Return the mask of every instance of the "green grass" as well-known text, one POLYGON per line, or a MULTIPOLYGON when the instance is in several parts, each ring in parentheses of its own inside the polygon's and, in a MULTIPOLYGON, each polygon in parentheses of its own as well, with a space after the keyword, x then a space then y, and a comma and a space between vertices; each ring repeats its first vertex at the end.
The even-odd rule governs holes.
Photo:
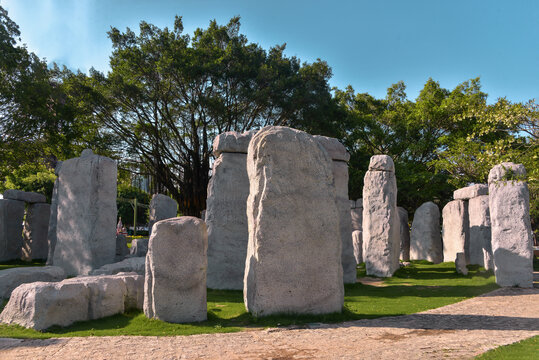
MULTIPOLYGON (((186 335, 205 333, 234 332, 250 327, 268 327, 298 325, 320 322, 328 323, 385 316, 410 314, 454 303, 498 288, 491 273, 484 272, 477 266, 471 267, 468 276, 457 275, 453 262, 433 265, 426 262, 413 262, 411 266, 398 270, 393 278, 384 279, 384 288, 357 283, 345 286, 345 302, 343 312, 318 316, 278 315, 256 318, 247 313, 244 306, 242 291, 208 290, 208 321, 191 324, 172 324, 156 320, 148 320, 141 311, 133 311, 97 320, 77 323, 65 328, 51 328, 44 332, 40 332, 16 326, 0 325, 0 337, 33 338, 84 336, 147 335, 159 336, 186 335)), ((360 277, 365 276, 365 269, 362 267, 357 270, 360 277)))
POLYGON ((484 353, 476 357, 476 359, 484 360, 488 360, 495 359, 501 360, 505 359, 510 360, 517 359, 521 360, 532 359, 539 359, 539 335, 531 338, 518 342, 508 345, 499 347, 484 353))
POLYGON ((9 261, 0 263, 0 271, 3 270, 11 268, 24 267, 41 266, 45 266, 46 261, 44 260, 34 260, 30 262, 28 262, 20 260, 11 260, 13 261, 9 261))

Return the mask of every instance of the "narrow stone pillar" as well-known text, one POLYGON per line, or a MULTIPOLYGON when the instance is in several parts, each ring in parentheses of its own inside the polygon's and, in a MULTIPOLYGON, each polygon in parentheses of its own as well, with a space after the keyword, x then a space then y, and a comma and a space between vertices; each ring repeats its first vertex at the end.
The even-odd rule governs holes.
POLYGON ((26 215, 23 232, 23 237, 22 260, 29 261, 39 259, 47 260, 48 252, 48 247, 47 238, 51 204, 43 203, 34 203, 28 205, 26 215))
POLYGON ((341 239, 339 227, 339 214, 335 201, 335 190, 331 159, 320 143, 307 133, 286 127, 270 126, 262 129, 253 137, 249 145, 247 159, 247 169, 250 185, 250 191, 247 203, 249 234, 244 283, 244 300, 247 310, 255 316, 263 316, 278 313, 315 314, 341 312, 344 300, 344 291, 341 258, 341 239))
POLYGON ((397 205, 397 187, 393 161, 388 155, 377 155, 370 158, 369 169, 364 177, 363 198, 363 229, 364 257, 367 275, 372 275, 382 277, 390 277, 399 267, 400 243, 400 229, 397 205))
POLYGON ((21 258, 21 253, 23 241, 22 235, 23 227, 23 221, 25 209, 25 203, 22 201, 7 199, 0 199, 0 261, 17 260, 21 258))
POLYGON ((526 171, 523 165, 508 162, 494 166, 490 171, 488 180, 489 186, 489 203, 492 232, 492 248, 494 260, 494 270, 497 284, 501 286, 533 287, 533 239, 529 211, 529 189, 525 179, 526 171))
POLYGON ((54 250, 56 245, 57 235, 56 237, 57 227, 58 201, 58 188, 59 174, 61 169, 62 161, 58 161, 55 168, 55 174, 57 177, 54 183, 53 191, 51 201, 51 205, 49 221, 47 238, 48 246, 48 252, 46 265, 53 265, 53 260, 54 250))
POLYGON ((489 195, 482 195, 470 199, 468 207, 470 232, 469 256, 471 264, 477 264, 484 267, 487 270, 493 269, 491 238, 491 227, 489 207, 489 195))
POLYGON ((364 263, 363 254, 363 238, 362 227, 363 205, 363 199, 361 198, 354 201, 350 200, 351 207, 352 229, 352 239, 355 259, 357 264, 364 263))
POLYGON ((162 194, 154 194, 151 199, 149 211, 149 231, 151 235, 151 233, 153 224, 158 221, 177 217, 178 209, 178 205, 176 201, 170 197, 166 195, 162 194))
POLYGON ((425 202, 415 212, 412 225, 410 247, 410 260, 426 260, 435 263, 439 263, 443 261, 443 248, 440 233, 440 212, 438 206, 432 202, 425 202))
POLYGON ((212 176, 208 185, 205 217, 204 219, 208 227, 208 265, 207 284, 209 288, 242 290, 248 241, 249 236, 246 209, 249 192, 249 182, 246 165, 248 144, 255 132, 251 131, 245 133, 229 132, 218 135, 213 141, 213 153, 216 159, 213 165, 212 176))
POLYGON ((457 253, 462 252, 464 254, 467 265, 469 262, 469 228, 468 205, 467 201, 461 200, 454 200, 446 204, 442 211, 443 224, 442 228, 443 250, 443 257, 445 262, 454 262, 456 258, 457 253))
POLYGON ((410 229, 408 223, 408 214, 407 210, 401 207, 398 207, 399 218, 400 226, 400 259, 404 261, 410 261, 410 229))

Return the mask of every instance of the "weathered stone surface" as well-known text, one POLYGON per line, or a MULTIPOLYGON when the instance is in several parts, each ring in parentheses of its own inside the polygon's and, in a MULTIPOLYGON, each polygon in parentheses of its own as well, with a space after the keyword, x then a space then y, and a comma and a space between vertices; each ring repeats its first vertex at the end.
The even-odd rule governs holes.
POLYGON ((177 323, 203 321, 207 319, 206 292, 207 246, 207 233, 206 224, 199 218, 187 216, 164 220, 155 223, 150 239, 146 262, 144 293, 144 312, 147 317, 177 323))
POLYGON ((168 196, 161 194, 154 194, 150 203, 149 215, 149 231, 151 235, 153 224, 158 221, 177 217, 177 211, 178 205, 176 201, 168 196))
POLYGON ((470 234, 469 247, 469 254, 470 264, 477 264, 484 267, 488 270, 493 269, 491 241, 491 229, 489 207, 489 195, 480 195, 469 200, 468 207, 470 234), (485 263, 485 250, 489 255, 487 258, 490 262, 485 263))
POLYGON ((350 209, 355 209, 356 207, 356 202, 353 200, 349 200, 350 205, 350 209))
POLYGON ((50 216, 49 221, 47 238, 48 246, 47 265, 53 265, 53 259, 54 251, 56 243, 57 220, 58 208, 58 177, 61 169, 62 161, 58 161, 55 168, 55 174, 58 176, 54 183, 53 191, 51 201, 50 216))
POLYGON ((0 261, 6 261, 20 259, 23 242, 22 234, 23 226, 23 221, 25 209, 25 204, 23 201, 4 199, 0 199, 0 261))
POLYGON ((65 279, 65 273, 62 268, 51 266, 47 266, 43 267, 20 267, 7 269, 0 271, 0 298, 7 299, 10 297, 12 291, 21 284, 30 283, 40 281, 45 281, 49 282, 58 281, 65 279))
POLYGON ((389 156, 383 155, 376 155, 371 158, 369 169, 365 175, 363 191, 363 256, 366 266, 366 274, 382 277, 390 277, 399 267, 400 241, 400 229, 397 205, 397 188, 393 162, 389 156))
POLYGON ((310 135, 301 131, 285 127, 264 127, 254 136, 249 145, 247 160, 247 168, 250 184, 250 191, 247 203, 249 235, 244 284, 244 300, 247 310, 256 316, 262 316, 278 313, 297 313, 312 314, 341 312, 344 298, 343 275, 341 261, 341 243, 338 211, 335 202, 335 188, 333 180, 332 161, 321 145, 310 135))
POLYGON ((455 261, 457 252, 461 252, 465 254, 466 263, 469 263, 469 226, 468 203, 467 201, 459 200, 454 200, 446 204, 442 211, 443 224, 442 227, 443 253, 444 261, 447 262, 455 261))
POLYGON ((21 326, 38 330, 43 330, 55 325, 67 326, 77 321, 83 321, 96 319, 124 312, 127 308, 136 308, 140 309, 142 305, 144 276, 124 273, 111 276, 90 276, 78 277, 57 282, 35 282, 21 285, 13 291, 9 301, 0 316, 0 322, 7 324, 17 324, 21 326))
POLYGON ((412 225, 410 247, 410 260, 427 260, 434 263, 439 263, 443 261, 443 248, 440 233, 440 212, 438 206, 432 202, 426 202, 419 207, 415 212, 412 225))
POLYGON ((468 270, 466 266, 466 262, 465 255, 463 252, 457 252, 455 262, 456 272, 463 275, 467 275, 468 274, 468 270))
POLYGON ((57 241, 54 252, 53 259, 54 265, 62 267, 68 275, 88 274, 92 270, 106 264, 114 262, 116 245, 116 222, 117 210, 116 203, 117 181, 117 169, 116 162, 106 157, 91 154, 91 151, 85 151, 81 157, 64 161, 59 175, 57 227, 57 241))
POLYGON ((19 190, 9 189, 5 190, 3 195, 4 199, 9 199, 14 200, 23 201, 27 203, 46 203, 46 197, 45 195, 33 192, 27 192, 19 190))
POLYGON ((29 204, 27 208, 23 232, 23 236, 22 259, 28 261, 39 259, 47 259, 48 253, 48 244, 47 240, 49 220, 50 218, 50 204, 42 203, 36 203, 32 204, 29 204))
POLYGON ((400 228, 400 258, 404 261, 410 261, 410 229, 408 223, 408 214, 407 210, 401 207, 398 207, 399 218, 400 228))
POLYGON ((213 165, 212 177, 208 186, 207 208, 205 216, 205 221, 208 227, 208 262, 207 287, 215 289, 234 289, 239 290, 243 289, 243 282, 248 239, 249 235, 248 230, 246 207, 247 198, 249 194, 249 180, 247 175, 246 162, 247 155, 243 153, 229 153, 223 152, 215 161, 213 165))
POLYGON ((256 133, 256 129, 242 133, 232 131, 221 134, 216 137, 213 142, 213 153, 216 158, 220 156, 223 152, 232 153, 242 153, 246 154, 248 149, 249 143, 252 137, 256 133))
POLYGON ((350 158, 350 155, 343 144, 339 140, 335 138, 317 135, 312 136, 319 142, 328 153, 331 159, 337 161, 341 161, 348 162, 350 158))
POLYGON ((350 210, 351 216, 352 230, 362 230, 363 208, 363 204, 362 199, 358 199, 354 208, 350 210))
POLYGON ((105 265, 99 268, 91 271, 90 275, 112 275, 124 272, 135 273, 141 275, 145 275, 145 257, 131 257, 126 259, 119 262, 114 263, 105 265))
POLYGON ((116 237, 116 247, 115 258, 116 262, 118 262, 124 259, 129 253, 129 249, 127 245, 127 240, 125 235, 121 234, 117 234, 116 237))
POLYGON ((359 264, 363 263, 363 258, 362 231, 358 230, 354 230, 352 233, 354 256, 357 264, 359 264))
POLYGON ((139 239, 133 239, 131 243, 130 254, 131 255, 137 257, 145 257, 147 253, 149 239, 147 238, 143 238, 139 239))
POLYGON ((478 196, 487 195, 488 195, 488 186, 485 184, 476 184, 470 186, 455 190, 453 194, 454 199, 457 200, 468 200, 478 196))
POLYGON ((494 261, 494 270, 497 284, 501 286, 510 286, 533 287, 533 249, 532 245, 533 237, 531 229, 529 199, 529 191, 527 183, 520 179, 526 175, 525 167, 521 164, 503 163, 492 168, 489 174, 489 202, 492 236, 492 249, 494 261), (505 180, 506 176, 510 180, 505 180))

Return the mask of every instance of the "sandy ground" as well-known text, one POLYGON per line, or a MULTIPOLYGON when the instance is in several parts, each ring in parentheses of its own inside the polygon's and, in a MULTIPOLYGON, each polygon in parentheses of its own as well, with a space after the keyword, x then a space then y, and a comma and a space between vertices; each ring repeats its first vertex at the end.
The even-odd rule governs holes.
POLYGON ((469 358, 496 347, 539 335, 539 288, 525 289, 503 288, 484 295, 447 306, 412 315, 348 322, 337 324, 312 324, 304 329, 270 329, 237 333, 197 335, 172 337, 138 337, 134 336, 67 338, 40 340, 0 339, 0 359, 223 359, 308 359, 312 358, 331 359, 428 359, 469 358))

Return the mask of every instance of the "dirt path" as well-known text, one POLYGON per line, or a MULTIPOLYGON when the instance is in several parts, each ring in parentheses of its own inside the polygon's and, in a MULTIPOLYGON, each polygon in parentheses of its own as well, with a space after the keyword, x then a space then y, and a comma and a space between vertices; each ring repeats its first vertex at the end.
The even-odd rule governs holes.
POLYGON ((0 339, 0 359, 6 359, 233 359, 303 359, 312 358, 335 359, 388 359, 397 360, 410 359, 469 358, 493 348, 515 342, 539 334, 539 289, 520 289, 506 288, 441 308, 411 315, 349 322, 337 324, 313 324, 307 329, 271 329, 249 332, 171 337, 93 337, 38 340, 0 339))

